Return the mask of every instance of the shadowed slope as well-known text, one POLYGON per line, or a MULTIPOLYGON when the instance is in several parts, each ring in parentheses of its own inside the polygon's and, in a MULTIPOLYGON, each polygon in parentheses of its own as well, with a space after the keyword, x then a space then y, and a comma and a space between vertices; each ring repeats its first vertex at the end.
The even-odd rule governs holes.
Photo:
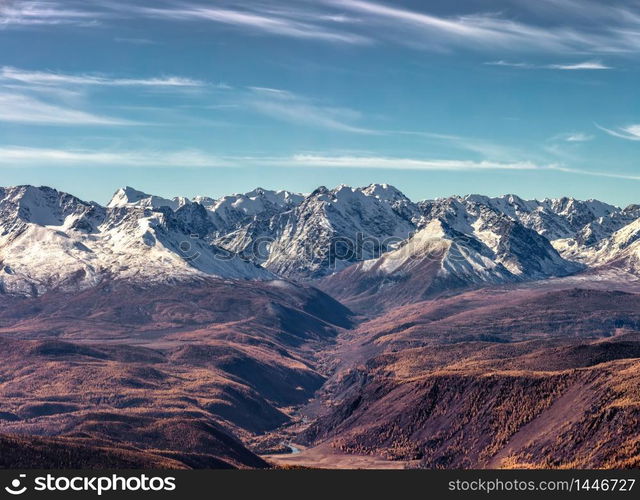
POLYGON ((124 282, 114 282, 76 293, 51 292, 37 298, 1 296, 0 321, 4 347, 0 353, 0 429, 7 433, 74 436, 96 440, 111 448, 124 446, 174 459, 188 467, 261 467, 266 465, 236 439, 275 428, 289 420, 288 407, 305 403, 322 384, 325 378, 315 367, 313 352, 332 342, 341 326, 351 325, 348 310, 318 290, 284 282, 254 283, 201 279, 188 284, 142 286, 124 282))

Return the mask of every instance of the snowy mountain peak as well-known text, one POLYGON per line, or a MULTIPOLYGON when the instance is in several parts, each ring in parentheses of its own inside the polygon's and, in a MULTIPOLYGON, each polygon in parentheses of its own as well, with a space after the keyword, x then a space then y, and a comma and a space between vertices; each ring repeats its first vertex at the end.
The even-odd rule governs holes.
POLYGON ((120 188, 115 192, 107 206, 110 207, 124 206, 136 203, 151 196, 141 191, 139 191, 129 186, 123 187, 125 188, 120 188))
POLYGON ((527 204, 527 201, 520 197, 520 196, 513 194, 506 194, 499 197, 500 199, 504 200, 513 205, 519 206, 523 206, 527 204))
POLYGON ((408 200, 408 198, 399 190, 393 186, 385 183, 381 184, 372 184, 362 189, 362 192, 368 196, 371 196, 383 201, 391 202, 399 200, 408 200))
POLYGON ((563 197, 555 199, 546 199, 541 202, 542 206, 548 207, 557 214, 564 215, 571 217, 580 217, 587 213, 594 218, 605 217, 615 212, 620 211, 618 207, 595 200, 591 199, 583 201, 570 197, 563 197))
POLYGON ((20 222, 32 223, 44 226, 62 226, 69 215, 78 214, 89 210, 95 205, 84 202, 73 196, 45 186, 39 187, 28 185, 15 186, 17 187, 0 188, 0 225, 5 225, 11 222, 15 223, 20 222))
POLYGON ((478 195, 470 195, 463 198, 462 201, 480 203, 500 212, 534 230, 551 241, 555 241, 575 238, 583 241, 594 241, 624 225, 629 222, 628 218, 618 207, 595 200, 582 201, 571 197, 549 198, 541 200, 526 200, 516 195, 509 194, 494 198, 478 195))
POLYGON ((459 242, 464 241, 483 256, 489 256, 491 260, 504 266, 513 276, 530 278, 572 273, 581 268, 573 263, 563 260, 547 239, 543 237, 534 230, 522 224, 515 215, 511 203, 528 203, 510 195, 499 198, 489 198, 478 195, 471 196, 446 198, 419 204, 423 215, 420 227, 430 227, 434 220, 441 221, 448 236, 459 242))
POLYGON ((640 274, 640 217, 619 229, 609 236, 603 238, 594 244, 583 248, 579 248, 578 258, 586 263, 591 267, 595 267, 608 266, 612 265, 633 273, 640 274))
POLYGON ((127 186, 116 191, 107 206, 109 208, 129 206, 136 206, 154 209, 164 207, 168 207, 175 210, 182 204, 179 197, 171 200, 142 192, 131 187, 127 186))
POLYGON ((248 215, 254 214, 260 211, 267 205, 272 205, 278 207, 289 207, 300 203, 305 198, 302 195, 283 190, 278 191, 268 190, 259 187, 246 193, 227 195, 217 199, 199 196, 194 198, 193 201, 202 203, 206 207, 211 210, 215 211, 224 206, 232 206, 243 211, 248 215))
POLYGON ((118 190, 109 208, 82 201, 68 194, 47 187, 19 186, 14 188, 0 188, 0 293, 38 295, 52 289, 77 290, 93 286, 107 279, 119 279, 166 282, 212 276, 227 279, 275 279, 272 273, 210 243, 207 237, 213 228, 208 212, 198 203, 168 204, 163 199, 129 188, 118 190))
POLYGON ((474 196, 459 198, 455 197, 423 202, 418 204, 424 215, 419 229, 397 247, 375 258, 360 262, 322 280, 321 288, 335 292, 339 298, 348 297, 354 298, 366 308, 385 308, 388 303, 397 304, 411 303, 421 298, 427 298, 444 293, 474 287, 567 275, 579 271, 583 266, 563 259, 545 238, 506 215, 486 205, 487 198, 474 196))
POLYGON ((209 212, 211 221, 218 228, 215 232, 218 237, 238 229, 241 225, 249 224, 257 219, 264 220, 291 209, 299 205, 305 198, 301 195, 287 191, 275 191, 257 188, 247 193, 228 195, 215 200, 210 198, 196 197, 194 201, 199 202, 205 206, 209 212))
MULTIPOLYGON (((292 210, 279 214, 260 225, 252 228, 251 234, 270 242, 266 247, 265 267, 279 274, 299 279, 308 279, 332 273, 353 263, 379 254, 394 247, 409 236, 416 228, 415 221, 419 218, 417 209, 414 204, 391 186, 373 185, 364 188, 341 185, 330 190, 322 186, 315 190, 292 210)), ((233 248, 247 248, 247 232, 239 232, 236 237, 227 243, 233 248)))
POLYGON ((304 199, 303 205, 313 205, 321 203, 334 208, 345 207, 345 208, 359 206, 365 209, 378 205, 383 205, 391 207, 397 211, 406 210, 408 206, 412 208, 408 211, 416 212, 415 204, 409 200, 406 196, 397 189, 387 184, 374 184, 364 187, 353 187, 342 184, 330 190, 323 186, 319 187, 304 199))
POLYGON ((284 191, 279 191, 279 192, 263 189, 265 188, 260 187, 256 187, 256 188, 244 194, 244 196, 250 198, 269 197, 281 192, 284 193, 284 191))
POLYGON ((320 186, 310 193, 309 197, 313 197, 315 196, 328 194, 331 191, 325 186, 320 186))
POLYGON ((636 217, 636 218, 640 217, 640 204, 631 204, 624 208, 622 212, 632 217, 636 217))
POLYGON ((478 194, 469 194, 459 198, 462 202, 467 201, 471 202, 472 203, 477 203, 487 205, 489 205, 491 201, 491 198, 487 196, 478 194))

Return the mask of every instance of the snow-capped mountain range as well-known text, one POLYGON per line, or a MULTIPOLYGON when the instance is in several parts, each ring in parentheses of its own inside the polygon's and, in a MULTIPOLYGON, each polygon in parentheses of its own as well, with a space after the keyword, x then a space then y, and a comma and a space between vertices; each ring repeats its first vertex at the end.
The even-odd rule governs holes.
POLYGON ((622 209, 596 200, 580 201, 572 198, 525 200, 511 194, 495 198, 477 195, 412 202, 397 189, 385 184, 374 184, 360 189, 342 185, 334 189, 320 187, 308 195, 260 189, 215 199, 201 196, 190 199, 179 197, 170 199, 147 194, 129 187, 119 189, 105 207, 47 187, 21 186, 0 189, 0 286, 3 293, 37 295, 54 288, 74 290, 89 287, 108 279, 168 281, 211 276, 227 279, 275 280, 280 279, 307 281, 348 271, 351 280, 395 280, 412 273, 420 275, 424 260, 441 283, 472 284, 538 279, 566 275, 604 266, 621 266, 631 272, 640 273, 640 206, 635 205, 622 209))
POLYGON ((123 203, 123 190, 117 192, 112 202, 106 207, 82 201, 70 195, 45 187, 20 186, 0 190, 0 261, 1 271, 0 286, 5 293, 37 295, 51 288, 76 289, 89 287, 109 278, 167 280, 212 275, 235 279, 273 279, 274 275, 266 269, 242 259, 204 240, 209 228, 209 216, 203 205, 190 203, 178 207, 174 210, 155 197, 139 197, 136 202, 123 203))

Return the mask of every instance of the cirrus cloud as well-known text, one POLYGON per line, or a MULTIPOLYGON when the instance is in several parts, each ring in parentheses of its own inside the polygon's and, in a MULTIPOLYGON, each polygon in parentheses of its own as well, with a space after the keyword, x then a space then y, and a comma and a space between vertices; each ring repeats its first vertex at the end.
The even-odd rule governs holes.
POLYGON ((83 125, 100 125, 105 126, 139 125, 140 123, 127 120, 100 115, 45 102, 41 100, 25 95, 0 92, 0 122, 6 122, 28 124, 74 126, 83 125))
POLYGON ((66 85, 97 86, 130 86, 153 87, 194 87, 203 86, 204 82, 199 81, 188 78, 174 76, 147 78, 125 78, 111 77, 102 75, 80 74, 67 74, 58 72, 40 71, 31 71, 8 66, 3 66, 0 70, 0 80, 7 80, 16 81, 24 84, 39 85, 47 85, 62 86, 66 85))
POLYGON ((568 71, 593 70, 607 70, 614 68, 606 65, 598 60, 592 60, 575 63, 553 64, 535 64, 524 62, 511 62, 503 60, 487 62, 484 65, 510 67, 524 69, 551 69, 568 71))
POLYGON ((186 168, 240 168, 247 167, 320 168, 432 171, 468 172, 510 171, 517 172, 549 172, 632 180, 640 180, 640 176, 616 172, 607 172, 586 170, 555 163, 541 164, 530 161, 508 162, 484 161, 476 161, 465 159, 437 159, 364 155, 360 156, 300 153, 287 156, 221 156, 197 149, 177 150, 107 150, 38 148, 11 146, 0 146, 0 166, 17 168, 27 166, 91 167, 186 168))
POLYGON ((640 124, 633 124, 617 128, 618 129, 612 129, 601 126, 596 123, 595 126, 601 130, 612 136, 628 140, 635 141, 640 141, 640 124))

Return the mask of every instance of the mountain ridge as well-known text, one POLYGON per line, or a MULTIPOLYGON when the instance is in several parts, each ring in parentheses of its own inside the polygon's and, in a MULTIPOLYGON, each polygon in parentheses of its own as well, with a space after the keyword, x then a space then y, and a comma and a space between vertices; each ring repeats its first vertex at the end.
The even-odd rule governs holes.
MULTIPOLYGON (((640 207, 632 205, 624 209, 596 200, 583 201, 568 197, 538 201, 507 195, 492 198, 480 195, 453 196, 414 203, 398 189, 385 183, 360 187, 341 186, 331 189, 322 186, 307 195, 257 188, 247 193, 219 197, 165 198, 127 187, 118 189, 106 207, 48 187, 20 186, 0 189, 0 285, 6 293, 38 294, 55 287, 78 288, 92 286, 104 279, 120 278, 165 280, 215 276, 225 279, 287 279, 305 282, 327 278, 358 266, 369 269, 377 267, 368 260, 391 257, 436 219, 447 227, 438 239, 457 242, 453 250, 474 250, 466 266, 474 267, 485 258, 484 268, 497 270, 472 277, 467 271, 462 281, 469 284, 502 281, 542 279, 610 265, 622 266, 638 273, 638 248, 620 243, 640 216, 640 207)), ((459 277, 450 258, 442 269, 459 277)))

